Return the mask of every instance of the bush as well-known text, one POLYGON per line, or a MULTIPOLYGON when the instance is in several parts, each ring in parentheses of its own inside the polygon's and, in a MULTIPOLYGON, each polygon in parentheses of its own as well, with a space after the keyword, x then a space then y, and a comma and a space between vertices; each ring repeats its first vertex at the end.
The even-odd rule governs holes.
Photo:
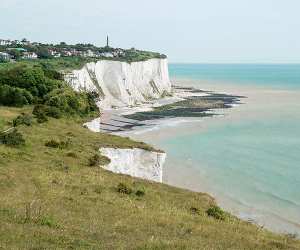
POLYGON ((53 148, 58 148, 62 149, 67 148, 70 144, 71 143, 70 140, 71 139, 69 139, 65 141, 57 141, 53 139, 51 139, 51 140, 45 143, 45 146, 53 148))
POLYGON ((35 105, 32 112, 35 117, 36 117, 38 122, 41 123, 47 122, 48 120, 47 116, 46 115, 46 109, 45 105, 37 104, 39 105, 35 105))
POLYGON ((45 105, 55 107, 63 113, 68 114, 75 115, 79 115, 83 116, 98 110, 98 107, 96 106, 94 98, 96 97, 96 94, 90 93, 78 93, 69 87, 62 88, 56 89, 49 93, 45 98, 45 105))
POLYGON ((58 119, 62 117, 62 115, 61 111, 57 108, 55 107, 47 106, 45 110, 47 116, 58 119))
POLYGON ((40 65, 36 65, 32 66, 27 64, 16 64, 16 66, 9 68, 0 70, 0 85, 10 85, 8 87, 19 88, 23 91, 27 91, 34 97, 43 98, 48 93, 54 89, 59 87, 61 85, 61 81, 49 78, 45 74, 42 67, 40 65))
POLYGON ((206 211, 207 215, 214 218, 218 220, 225 220, 226 218, 226 214, 220 207, 216 206, 213 206, 211 207, 206 211))
POLYGON ((60 142, 57 141, 52 139, 52 140, 49 141, 45 143, 45 146, 53 148, 59 148, 60 146, 60 142))
POLYGON ((72 158, 77 158, 77 157, 76 153, 72 152, 69 152, 65 155, 72 158))
POLYGON ((48 121, 48 119, 46 115, 41 113, 41 115, 40 113, 37 117, 37 122, 40 123, 44 123, 48 121))
POLYGON ((132 189, 133 188, 131 188, 125 184, 123 183, 119 183, 117 187, 117 191, 122 194, 126 194, 128 195, 132 193, 133 192, 132 189))
POLYGON ((22 125, 31 126, 32 124, 32 120, 33 120, 31 115, 22 113, 22 114, 13 120, 13 126, 16 127, 20 125, 22 125))
POLYGON ((199 216, 200 212, 200 209, 195 207, 191 207, 190 210, 192 214, 198 214, 199 216))
POLYGON ((34 106, 33 113, 36 117, 37 118, 39 123, 45 122, 48 121, 47 115, 49 117, 50 117, 58 119, 62 117, 62 113, 61 112, 58 108, 44 105, 40 104, 34 106))
POLYGON ((39 104, 38 104, 34 106, 32 113, 33 115, 37 116, 42 113, 45 113, 46 107, 45 109, 45 105, 39 104))
POLYGON ((141 189, 138 189, 135 193, 136 196, 141 197, 145 195, 145 190, 141 189))
POLYGON ((8 85, 4 84, 2 86, 0 82, 0 104, 8 106, 16 106, 21 107, 24 105, 30 104, 33 102, 33 98, 31 94, 26 90, 16 87, 12 87, 8 85))
POLYGON ((5 133, 2 132, 0 135, 0 144, 4 144, 10 146, 15 146, 24 145, 25 143, 25 141, 22 134, 20 133, 15 129, 14 129, 10 131, 5 133))
POLYGON ((92 167, 96 166, 100 166, 101 161, 101 157, 97 154, 93 155, 89 160, 89 166, 92 167))

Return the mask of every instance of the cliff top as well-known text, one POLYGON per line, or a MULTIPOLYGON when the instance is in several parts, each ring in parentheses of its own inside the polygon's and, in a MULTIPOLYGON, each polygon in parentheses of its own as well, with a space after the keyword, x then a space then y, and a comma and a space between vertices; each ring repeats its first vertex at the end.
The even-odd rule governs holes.
POLYGON ((104 59, 123 61, 129 62, 142 61, 148 60, 154 58, 166 58, 166 56, 162 54, 155 52, 140 50, 134 48, 128 49, 118 48, 114 48, 109 46, 101 47, 96 46, 92 44, 79 44, 71 45, 64 42, 57 44, 47 44, 27 41, 28 40, 24 39, 20 41, 1 40, 3 41, 0 45, 0 62, 6 62, 12 60, 25 60, 48 59, 63 58, 76 57, 94 59, 101 60, 99 59, 106 60, 104 59))

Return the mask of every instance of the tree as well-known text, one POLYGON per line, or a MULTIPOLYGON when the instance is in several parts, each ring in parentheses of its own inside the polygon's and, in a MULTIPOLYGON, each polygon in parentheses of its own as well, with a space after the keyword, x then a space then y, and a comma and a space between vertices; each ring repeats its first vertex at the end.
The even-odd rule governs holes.
POLYGON ((41 47, 36 50, 36 54, 37 54, 39 58, 45 59, 49 59, 54 57, 50 54, 48 49, 46 48, 41 47))
POLYGON ((11 50, 7 52, 13 57, 13 58, 17 60, 21 58, 21 52, 18 50, 11 50))

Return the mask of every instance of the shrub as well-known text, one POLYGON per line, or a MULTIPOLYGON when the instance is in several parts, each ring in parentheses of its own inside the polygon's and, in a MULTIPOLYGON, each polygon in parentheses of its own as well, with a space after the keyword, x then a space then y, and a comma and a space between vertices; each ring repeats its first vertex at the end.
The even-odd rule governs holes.
POLYGON ((52 140, 49 141, 45 143, 45 146, 53 148, 59 148, 60 146, 60 142, 57 141, 52 139, 52 140))
POLYGON ((191 207, 190 210, 192 214, 200 214, 200 212, 199 208, 193 207, 191 207))
POLYGON ((25 143, 25 141, 22 134, 15 129, 12 130, 8 132, 3 133, 3 131, 0 135, 0 144, 4 144, 10 146, 15 146, 24 145, 25 143))
POLYGON ((225 220, 226 218, 226 214, 220 207, 216 206, 213 206, 211 207, 206 211, 207 215, 214 218, 218 220, 225 220))
POLYGON ((47 106, 45 110, 46 115, 50 117, 58 119, 62 117, 62 113, 61 112, 58 108, 50 106, 47 106))
POLYGON ((89 160, 89 165, 90 167, 99 166, 101 162, 101 157, 97 154, 93 155, 89 160))
POLYGON ((48 121, 48 119, 46 115, 44 114, 39 114, 41 115, 37 116, 37 122, 40 123, 44 123, 48 121))
POLYGON ((130 187, 123 183, 119 183, 117 187, 117 191, 122 194, 126 194, 128 195, 132 193, 133 192, 131 187, 130 187))
POLYGON ((145 195, 145 191, 142 189, 138 189, 135 193, 136 196, 141 197, 145 195))
POLYGON ((96 94, 90 93, 83 93, 85 92, 78 93, 69 87, 65 87, 57 89, 50 92, 45 98, 45 104, 52 107, 56 107, 58 109, 63 113, 68 114, 75 115, 75 114, 83 116, 98 110, 98 108, 95 103, 94 99, 96 96, 96 94))
POLYGON ((36 104, 38 105, 35 105, 33 109, 32 114, 36 116, 40 115, 41 113, 45 113, 46 111, 46 109, 45 105, 40 104, 36 104))
POLYGON ((10 106, 15 106, 22 107, 23 105, 30 104, 32 103, 33 99, 32 95, 26 90, 16 87, 14 87, 4 84, 2 86, 0 82, 0 104, 10 106))
POLYGON ((45 105, 37 104, 39 105, 35 105, 32 112, 33 114, 37 119, 38 123, 43 123, 48 121, 48 119, 46 115, 46 107, 45 105))
POLYGON ((31 115, 22 113, 22 114, 13 120, 13 126, 16 127, 20 125, 22 125, 31 126, 32 124, 32 117, 31 115))
POLYGON ((37 65, 32 66, 27 64, 16 64, 16 66, 9 68, 0 70, 0 84, 10 85, 8 87, 19 88, 23 91, 29 92, 33 97, 37 97, 42 98, 48 93, 54 89, 59 87, 61 81, 49 78, 45 74, 41 66, 37 65))
POLYGON ((71 143, 69 137, 68 140, 64 141, 57 141, 53 139, 50 139, 52 140, 46 142, 45 145, 45 146, 53 148, 58 148, 62 149, 67 148, 70 144, 71 143))
POLYGON ((77 158, 77 155, 73 152, 69 152, 66 154, 68 157, 77 158))

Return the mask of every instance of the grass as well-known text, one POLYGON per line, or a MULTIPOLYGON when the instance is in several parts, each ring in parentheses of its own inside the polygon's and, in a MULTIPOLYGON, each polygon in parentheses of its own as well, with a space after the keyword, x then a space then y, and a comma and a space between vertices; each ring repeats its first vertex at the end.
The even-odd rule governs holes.
MULTIPOLYGON (((229 215, 223 220, 219 220, 207 214, 208 209, 216 205, 214 199, 207 194, 197 193, 122 175, 117 175, 100 168, 89 166, 89 159, 96 154, 100 146, 122 147, 140 147, 151 150, 149 145, 110 135, 93 133, 82 127, 82 119, 52 119, 42 124, 34 123, 31 127, 25 126, 17 127, 26 140, 26 145, 17 148, 0 145, 0 249, 300 249, 300 243, 291 237, 275 234, 229 215), (68 148, 46 148, 45 143, 51 139, 59 141, 69 140, 68 148), (119 192, 120 188, 129 189, 133 192, 119 192)), ((9 126, 9 122, 22 112, 29 112, 31 108, 21 109, 1 107, 0 112, 3 127, 9 126)))

